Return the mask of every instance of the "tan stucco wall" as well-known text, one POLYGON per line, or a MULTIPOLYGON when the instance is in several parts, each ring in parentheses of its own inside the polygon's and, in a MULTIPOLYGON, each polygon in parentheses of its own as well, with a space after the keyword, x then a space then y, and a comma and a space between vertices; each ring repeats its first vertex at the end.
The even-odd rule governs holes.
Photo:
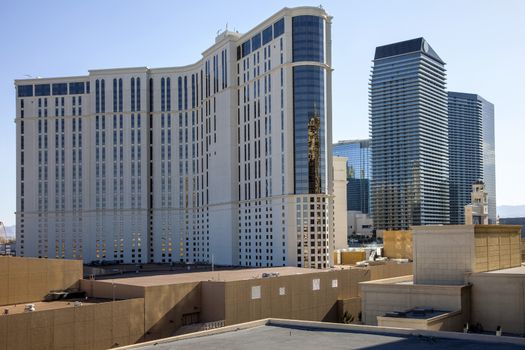
POLYGON ((495 331, 497 326, 501 326, 504 332, 508 332, 521 335, 525 335, 525 274, 483 273, 476 273, 467 276, 467 281, 472 284, 471 299, 472 305, 471 320, 471 324, 480 323, 485 330, 491 331, 495 331))
POLYGON ((78 282, 82 277, 82 260, 76 260, 42 259, 32 258, 10 257, 0 256, 0 305, 5 305, 43 300, 45 296, 52 290, 63 290, 69 288, 78 288, 78 282))
POLYGON ((52 349, 57 350, 68 349, 89 350, 106 349, 111 347, 132 344, 140 340, 144 332, 144 299, 131 299, 121 301, 96 304, 85 304, 80 307, 41 311, 3 316, 0 316, 0 350, 52 349))
POLYGON ((382 280, 378 282, 366 282, 360 284, 361 291, 363 323, 369 325, 377 325, 377 316, 381 316, 390 311, 401 311, 423 306, 451 312, 461 310, 463 314, 462 322, 465 322, 470 314, 469 286, 449 285, 451 286, 439 285, 420 285, 408 284, 412 279, 411 275, 402 277, 382 280))
POLYGON ((397 259, 408 259, 412 260, 413 258, 412 239, 413 235, 411 230, 401 230, 399 231, 383 231, 383 236, 384 250, 383 255, 390 258, 397 259))

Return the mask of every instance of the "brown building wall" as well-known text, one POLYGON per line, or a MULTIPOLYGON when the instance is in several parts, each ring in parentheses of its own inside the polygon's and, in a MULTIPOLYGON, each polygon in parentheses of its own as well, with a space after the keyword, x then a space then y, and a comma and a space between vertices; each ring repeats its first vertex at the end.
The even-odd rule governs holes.
POLYGON ((176 330, 185 324, 200 322, 201 302, 201 283, 198 282, 172 285, 154 286, 145 287, 145 317, 144 321, 145 327, 145 341, 171 336, 175 333, 176 330))
POLYGON ((348 323, 359 323, 361 314, 361 297, 351 297, 353 298, 338 300, 338 315, 339 317, 338 322, 344 323, 344 316, 346 312, 348 316, 354 318, 348 323))
POLYGON ((413 274, 413 263, 408 263, 404 264, 389 264, 370 266, 366 268, 370 271, 370 278, 367 280, 376 280, 395 277, 409 275, 413 274))
POLYGON ((390 258, 397 259, 408 259, 412 260, 413 256, 412 239, 413 235, 411 230, 400 230, 398 231, 384 231, 383 236, 384 250, 383 255, 390 258))
POLYGON ((132 344, 140 340, 144 332, 144 299, 131 299, 121 301, 96 304, 85 304, 80 307, 58 309, 0 316, 0 350, 54 349, 59 350, 66 349, 91 350, 106 349, 111 347, 132 344))
POLYGON ((513 267, 520 266, 522 260, 521 251, 521 231, 519 226, 498 225, 490 226, 477 226, 475 228, 475 267, 474 272, 478 272, 489 271, 513 267))
POLYGON ((412 268, 412 264, 391 264, 349 269, 345 270, 321 271, 317 273, 293 275, 227 282, 221 281, 204 281, 169 285, 149 286, 119 284, 116 278, 114 284, 109 281, 81 280, 81 287, 92 297, 124 299, 129 298, 144 298, 142 314, 143 336, 140 341, 152 340, 171 336, 182 326, 190 323, 219 321, 224 320, 226 325, 230 325, 269 317, 339 322, 342 312, 349 311, 357 321, 360 310, 358 299, 359 292, 358 283, 373 278, 383 278, 407 274, 412 268), (261 299, 252 299, 252 286, 260 286, 261 299), (319 279, 319 290, 313 290, 313 279, 319 279), (285 288, 285 294, 280 296, 280 288, 285 288), (337 287, 332 287, 333 280, 337 280, 337 287), (338 300, 348 301, 340 306, 338 300))
POLYGON ((359 296, 359 282, 404 275, 412 273, 412 264, 391 264, 344 270, 337 270, 315 274, 295 275, 230 282, 225 282, 225 324, 230 325, 265 318, 279 318, 339 322, 341 312, 349 311, 357 318, 361 307, 355 308, 352 303, 347 303, 348 309, 338 307, 338 300, 346 300, 359 296), (252 300, 252 287, 260 287, 260 298, 252 300), (314 279, 319 279, 319 290, 313 290, 314 279), (337 287, 332 287, 332 281, 337 280, 337 287), (280 288, 285 289, 285 295, 280 295, 280 288))
POLYGON ((87 293, 88 297, 92 297, 112 299, 115 295, 116 300, 117 299, 145 298, 145 287, 139 286, 119 284, 117 278, 114 283, 101 282, 96 280, 80 280, 80 288, 87 293))
POLYGON ((82 260, 64 260, 11 257, 0 256, 0 305, 5 305, 35 301, 41 301, 52 290, 63 290, 69 288, 79 288, 79 279, 82 279, 82 260))
POLYGON ((210 281, 206 281, 201 283, 201 303, 202 307, 201 316, 201 322, 209 322, 225 320, 225 282, 210 281))
POLYGON ((341 265, 354 265, 358 262, 362 261, 366 259, 366 255, 365 251, 349 251, 347 252, 343 251, 340 253, 341 259, 341 265))
POLYGON ((521 258, 522 262, 525 262, 525 240, 523 237, 521 240, 521 258))

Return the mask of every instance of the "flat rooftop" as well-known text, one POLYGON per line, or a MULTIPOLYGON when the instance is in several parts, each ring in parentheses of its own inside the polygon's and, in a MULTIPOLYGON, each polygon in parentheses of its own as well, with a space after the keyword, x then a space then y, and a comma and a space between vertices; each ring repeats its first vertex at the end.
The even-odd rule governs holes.
POLYGON ((8 308, 9 315, 14 314, 19 314, 25 312, 25 306, 28 304, 35 304, 35 312, 42 311, 69 308, 75 307, 74 305, 75 301, 80 301, 84 305, 96 304, 108 302, 112 301, 111 299, 93 298, 88 298, 87 300, 83 299, 71 299, 61 300, 46 302, 41 301, 35 302, 19 303, 21 304, 4 305, 0 306, 0 317, 4 314, 4 310, 8 308))
POLYGON ((207 331, 140 344, 125 347, 121 349, 162 350, 181 350, 244 349, 248 348, 252 350, 265 349, 293 350, 346 349, 374 349, 405 350, 415 349, 419 350, 432 349, 522 349, 525 344, 525 340, 521 339, 508 340, 508 337, 499 337, 484 335, 429 331, 406 330, 382 327, 342 325, 314 322, 278 320, 280 324, 272 324, 273 319, 264 324, 256 320, 260 324, 245 328, 245 324, 207 331))
POLYGON ((99 282, 112 283, 145 287, 149 286, 168 285, 208 281, 220 281, 225 282, 247 280, 261 278, 264 273, 277 273, 281 276, 297 275, 313 273, 318 273, 331 270, 323 270, 306 268, 292 267, 273 267, 269 268, 241 269, 200 272, 175 272, 157 273, 153 275, 140 276, 134 277, 120 277, 116 276, 110 279, 98 280, 99 282))

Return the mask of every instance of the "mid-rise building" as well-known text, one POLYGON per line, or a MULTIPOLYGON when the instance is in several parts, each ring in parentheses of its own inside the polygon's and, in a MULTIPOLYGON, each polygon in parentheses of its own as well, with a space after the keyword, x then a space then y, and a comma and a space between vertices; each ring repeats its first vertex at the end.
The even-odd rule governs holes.
POLYGON ((300 7, 283 9, 244 34, 226 31, 218 35, 213 45, 204 51, 199 61, 183 67, 161 68, 144 67, 90 70, 87 76, 16 80, 17 168, 17 222, 20 256, 82 259, 86 262, 105 260, 133 263, 156 262, 214 262, 221 265, 329 267, 334 241, 332 182, 331 91, 331 18, 322 8, 300 7))
POLYGON ((358 211, 362 213, 368 214, 370 205, 370 140, 351 140, 349 141, 341 141, 333 145, 333 156, 347 157, 347 211, 358 211))
POLYGON ((411 225, 449 224, 449 174, 447 102, 445 64, 423 37, 376 48, 370 84, 370 118, 372 165, 371 205, 374 224, 377 229, 406 229, 411 225))
POLYGON ((464 224, 464 206, 470 202, 471 185, 478 180, 483 180, 488 195, 489 219, 490 224, 496 224, 496 194, 495 171, 495 148, 494 125, 494 105, 476 94, 453 92, 448 91, 449 138, 449 153, 450 159, 449 170, 450 192, 450 223, 455 224, 464 224))

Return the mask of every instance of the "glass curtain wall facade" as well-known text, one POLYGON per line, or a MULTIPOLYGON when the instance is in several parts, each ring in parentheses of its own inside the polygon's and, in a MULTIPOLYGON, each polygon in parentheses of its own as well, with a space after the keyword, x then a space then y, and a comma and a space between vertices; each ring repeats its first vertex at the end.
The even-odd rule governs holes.
POLYGON ((329 38, 329 24, 326 17, 310 15, 301 15, 292 17, 292 37, 293 115, 294 191, 296 203, 297 241, 298 266, 324 268, 331 265, 331 255, 335 242, 335 232, 332 224, 333 199, 329 191, 332 190, 329 168, 331 169, 331 137, 327 132, 329 116, 328 111, 329 98, 326 92, 330 90, 329 77, 330 73, 329 38))
POLYGON ((357 211, 368 214, 370 203, 370 159, 371 155, 370 150, 370 140, 356 140, 354 141, 342 141, 333 145, 333 155, 348 158, 347 165, 347 211, 357 211))
POLYGON ((447 102, 445 64, 423 38, 419 38, 376 48, 375 56, 370 85, 370 121, 372 156, 372 216, 377 229, 406 229, 411 225, 449 224, 449 170, 447 102))
POLYGON ((496 220, 495 169, 494 138, 494 105, 475 94, 455 92, 448 92, 449 138, 450 167, 449 171, 450 183, 450 224, 464 224, 464 206, 471 202, 472 184, 479 179, 484 181, 489 197, 489 223, 494 224, 496 220))
MULTIPOLYGON (((294 94, 294 138, 295 170, 295 194, 314 194, 327 193, 326 158, 326 138, 325 131, 326 127, 325 108, 325 68, 317 65, 298 65, 293 68, 294 94)), ((324 63, 324 19, 316 16, 297 16, 292 18, 292 34, 293 62, 313 62, 324 63)))

